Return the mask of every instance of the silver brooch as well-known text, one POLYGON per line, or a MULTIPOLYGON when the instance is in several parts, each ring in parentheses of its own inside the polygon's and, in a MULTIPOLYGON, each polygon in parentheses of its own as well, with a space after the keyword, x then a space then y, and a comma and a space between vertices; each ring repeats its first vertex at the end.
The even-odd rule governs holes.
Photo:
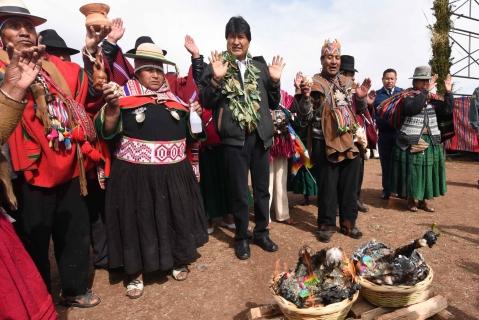
POLYGON ((145 118, 145 113, 146 107, 140 107, 133 111, 133 112, 135 115, 135 119, 137 123, 141 123, 144 122, 145 118))
POLYGON ((172 117, 179 121, 180 119, 180 117, 177 111, 172 109, 170 109, 170 113, 172 117))

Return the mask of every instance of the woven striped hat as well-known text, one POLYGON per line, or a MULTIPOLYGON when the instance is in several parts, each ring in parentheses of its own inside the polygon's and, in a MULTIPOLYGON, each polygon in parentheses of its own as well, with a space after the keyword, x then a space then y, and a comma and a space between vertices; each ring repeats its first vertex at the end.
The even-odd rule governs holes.
POLYGON ((146 60, 155 61, 176 66, 175 63, 166 59, 161 48, 152 43, 141 43, 136 49, 136 53, 125 53, 125 56, 130 58, 146 60))

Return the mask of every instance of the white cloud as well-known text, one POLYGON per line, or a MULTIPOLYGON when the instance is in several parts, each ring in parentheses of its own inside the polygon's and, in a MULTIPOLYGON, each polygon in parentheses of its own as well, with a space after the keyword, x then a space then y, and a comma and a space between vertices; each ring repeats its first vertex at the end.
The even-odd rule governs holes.
MULTIPOLYGON (((390 66, 398 71, 398 85, 408 87, 415 66, 427 64, 431 55, 428 24, 434 21, 431 11, 432 0, 386 0, 382 1, 372 0, 349 1, 345 0, 273 1, 256 1, 250 0, 233 2, 216 0, 198 1, 155 1, 135 0, 106 1, 111 7, 110 17, 122 17, 127 29, 124 37, 119 44, 125 50, 132 48, 137 37, 143 35, 150 35, 156 43, 168 51, 168 57, 179 64, 181 73, 185 75, 190 63, 190 58, 183 46, 184 35, 189 34, 194 37, 202 53, 206 56, 212 50, 221 50, 225 49, 224 28, 229 17, 240 14, 250 23, 252 32, 251 52, 255 55, 263 55, 268 62, 276 54, 282 55, 286 62, 282 83, 283 88, 292 93, 292 84, 295 73, 300 70, 311 75, 320 71, 319 51, 325 38, 338 38, 342 44, 342 52, 356 57, 357 80, 367 77, 373 79, 373 88, 380 88, 382 71, 390 66)), ((48 22, 37 29, 55 28, 71 47, 81 48, 84 41, 84 17, 77 9, 87 1, 25 0, 32 13, 48 18, 48 22)))

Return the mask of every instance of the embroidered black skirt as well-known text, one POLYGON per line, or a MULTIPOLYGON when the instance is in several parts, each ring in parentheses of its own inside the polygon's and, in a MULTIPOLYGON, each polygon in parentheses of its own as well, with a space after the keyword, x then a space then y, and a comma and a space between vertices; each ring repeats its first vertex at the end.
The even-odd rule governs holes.
POLYGON ((199 186, 196 180, 191 166, 187 159, 177 163, 156 165, 146 164, 137 164, 117 159, 113 161, 106 194, 106 220, 109 250, 109 268, 124 267, 126 274, 145 273, 160 270, 165 271, 191 263, 199 256, 196 249, 208 241, 206 217, 199 186))

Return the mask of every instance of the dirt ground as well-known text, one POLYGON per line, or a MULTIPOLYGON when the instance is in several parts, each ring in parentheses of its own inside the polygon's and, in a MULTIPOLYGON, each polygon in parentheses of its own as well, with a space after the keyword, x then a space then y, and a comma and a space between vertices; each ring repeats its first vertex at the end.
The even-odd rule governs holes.
MULTIPOLYGON (((317 241, 315 234, 317 207, 312 205, 300 206, 302 197, 290 194, 291 216, 300 223, 294 226, 272 222, 271 238, 278 243, 280 250, 275 253, 266 253, 256 246, 251 246, 252 255, 248 261, 240 261, 235 257, 232 246, 233 232, 217 228, 207 244, 199 250, 201 257, 190 266, 191 272, 185 282, 177 282, 170 276, 156 274, 147 276, 144 295, 139 300, 131 300, 125 297, 122 273, 109 273, 103 270, 96 270, 93 288, 102 298, 101 305, 90 309, 68 309, 57 307, 62 319, 176 319, 180 320, 229 319, 242 320, 247 310, 252 307, 273 302, 268 286, 277 259, 292 267, 297 259, 298 249, 305 243, 318 250, 326 245, 317 241)), ((358 225, 365 235, 362 240, 354 240, 336 233, 328 246, 341 246, 349 255, 360 244, 374 238, 393 246, 401 245, 421 235, 436 221, 443 233, 436 247, 421 250, 434 271, 433 290, 449 300, 449 310, 460 320, 479 319, 479 189, 476 184, 479 177, 479 162, 457 159, 447 161, 448 194, 432 202, 436 209, 435 213, 420 211, 416 213, 405 211, 406 203, 400 199, 380 200, 381 181, 379 160, 366 160, 366 172, 363 187, 363 199, 370 207, 370 211, 359 216, 358 225)))

